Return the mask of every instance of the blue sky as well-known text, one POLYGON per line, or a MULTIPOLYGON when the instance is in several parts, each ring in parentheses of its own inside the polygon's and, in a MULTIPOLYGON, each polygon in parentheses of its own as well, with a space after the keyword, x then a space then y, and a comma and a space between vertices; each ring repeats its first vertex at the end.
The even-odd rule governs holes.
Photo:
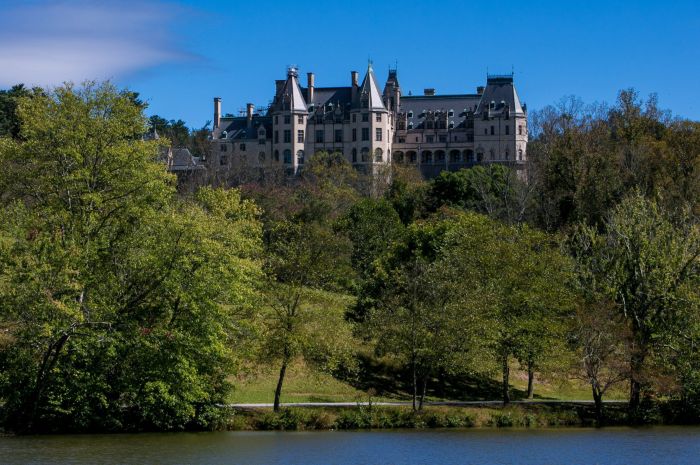
POLYGON ((139 92, 150 105, 149 111, 170 119, 183 118, 191 127, 199 127, 212 118, 212 96, 222 96, 224 112, 237 113, 248 101, 263 106, 273 97, 275 79, 284 79, 287 65, 296 64, 302 73, 316 72, 316 86, 348 85, 351 70, 365 71, 369 57, 382 83, 388 67, 398 62, 399 78, 404 93, 419 93, 426 87, 435 87, 438 93, 472 92, 485 81, 485 74, 515 71, 516 87, 530 109, 537 109, 572 94, 586 101, 613 101, 619 88, 635 87, 641 94, 658 93, 661 106, 681 116, 700 120, 700 1, 651 2, 645 0, 624 2, 591 0, 584 2, 544 1, 385 1, 377 0, 329 1, 235 1, 92 1, 0 0, 0 88, 19 82, 52 86, 67 80, 108 79, 139 92))

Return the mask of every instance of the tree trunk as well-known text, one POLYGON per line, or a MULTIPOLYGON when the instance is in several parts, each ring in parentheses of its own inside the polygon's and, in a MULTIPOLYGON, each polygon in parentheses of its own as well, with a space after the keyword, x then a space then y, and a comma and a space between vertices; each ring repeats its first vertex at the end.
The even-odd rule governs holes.
POLYGON ((64 334, 53 344, 48 348, 36 377, 34 389, 29 397, 26 411, 27 419, 26 423, 21 426, 25 432, 32 432, 36 421, 39 407, 44 390, 48 382, 50 374, 57 362, 60 354, 64 346, 70 337, 68 334, 64 334))
POLYGON ((412 365, 412 386, 413 390, 412 401, 412 407, 414 412, 417 411, 417 379, 416 364, 415 360, 413 360, 412 365))
POLYGON ((274 412, 278 412, 280 408, 280 400, 284 378, 285 377, 288 361, 286 358, 283 361, 280 371, 277 386, 275 392, 274 404, 273 408, 274 412))
POLYGON ((420 397, 418 410, 422 410, 426 394, 428 378, 428 374, 423 377, 422 384, 422 391, 420 397))
POLYGON ((503 378, 502 383, 502 396, 504 405, 510 403, 509 380, 509 372, 510 372, 508 360, 508 355, 504 353, 502 360, 502 374, 503 378))
POLYGON ((630 363, 630 393, 629 408, 630 412, 635 412, 640 408, 642 387, 641 378, 641 373, 646 355, 644 352, 640 351, 632 355, 630 363))
POLYGON ((532 362, 528 362, 528 379, 527 398, 529 399, 533 399, 534 397, 534 370, 532 362))
POLYGON ((595 407, 597 425, 601 427, 603 420, 603 411, 602 394, 599 390, 595 384, 592 384, 592 391, 595 407))

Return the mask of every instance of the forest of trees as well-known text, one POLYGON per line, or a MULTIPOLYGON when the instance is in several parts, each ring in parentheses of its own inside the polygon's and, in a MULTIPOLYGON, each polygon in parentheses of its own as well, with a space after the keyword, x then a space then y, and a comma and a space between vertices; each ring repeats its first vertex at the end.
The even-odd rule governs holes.
POLYGON ((394 361, 409 373, 414 410, 422 409, 428 387, 450 377, 477 373, 500 380, 503 403, 511 401, 511 369, 519 366, 528 376, 528 398, 533 396, 540 375, 583 380, 590 388, 600 422, 604 420, 603 399, 611 387, 628 389, 630 421, 642 418, 646 404, 667 400, 679 403, 688 419, 700 419, 700 125, 659 110, 655 97, 643 100, 632 90, 621 91, 614 105, 586 105, 572 97, 531 114, 527 171, 517 172, 499 164, 481 165, 425 180, 410 166, 395 166, 385 185, 360 174, 339 154, 315 153, 299 177, 246 183, 235 187, 176 190, 175 180, 156 159, 161 141, 142 140, 150 126, 179 146, 201 142, 205 129, 189 131, 182 122, 146 117, 138 96, 103 82, 46 90, 17 87, 0 93, 0 416, 6 429, 18 432, 216 429, 237 372, 246 363, 273 365, 278 373, 277 391, 271 394, 277 410, 290 362, 299 358, 342 379, 351 378, 358 369, 357 342, 394 361), (318 301, 323 291, 348 296, 345 322, 329 324, 318 301))

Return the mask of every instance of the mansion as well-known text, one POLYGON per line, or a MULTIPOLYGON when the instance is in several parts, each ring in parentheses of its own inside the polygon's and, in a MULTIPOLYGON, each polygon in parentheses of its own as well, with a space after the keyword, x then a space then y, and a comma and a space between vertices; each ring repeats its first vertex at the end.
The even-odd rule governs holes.
POLYGON ((350 85, 338 87, 317 87, 314 73, 307 73, 306 87, 301 87, 297 68, 288 68, 286 79, 275 81, 275 97, 267 108, 257 108, 249 102, 244 114, 221 116, 221 98, 214 98, 214 118, 210 152, 206 163, 213 172, 229 170, 239 167, 263 168, 267 166, 283 168, 289 174, 299 173, 309 156, 319 151, 340 152, 357 169, 369 173, 393 163, 416 165, 425 177, 433 177, 443 170, 455 170, 485 163, 503 163, 518 169, 523 169, 527 155, 527 108, 520 101, 513 82, 513 75, 488 75, 486 85, 477 87, 476 93, 440 95, 428 87, 421 96, 403 95, 396 70, 390 70, 382 92, 370 63, 361 83, 358 72, 352 70, 350 85))

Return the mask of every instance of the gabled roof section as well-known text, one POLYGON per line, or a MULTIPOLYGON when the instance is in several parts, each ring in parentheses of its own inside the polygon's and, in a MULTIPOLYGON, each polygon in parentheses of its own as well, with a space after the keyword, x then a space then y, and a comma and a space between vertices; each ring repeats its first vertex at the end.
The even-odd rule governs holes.
POLYGON ((371 63, 369 63, 366 75, 360 87, 360 96, 361 106, 364 108, 368 108, 371 110, 376 110, 387 111, 386 107, 385 107, 378 87, 376 78, 373 71, 371 63))

